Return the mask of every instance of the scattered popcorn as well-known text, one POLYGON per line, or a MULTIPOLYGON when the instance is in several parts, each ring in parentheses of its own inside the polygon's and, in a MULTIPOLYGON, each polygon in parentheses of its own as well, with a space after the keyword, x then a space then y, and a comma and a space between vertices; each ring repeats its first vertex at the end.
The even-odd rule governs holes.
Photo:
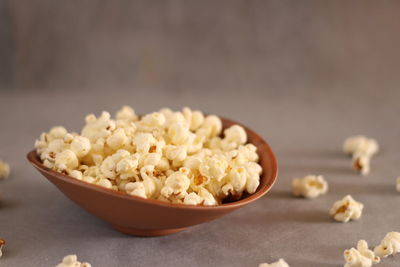
POLYGON ((345 223, 351 220, 357 220, 361 217, 363 208, 364 207, 362 203, 356 201, 349 195, 347 195, 341 200, 335 202, 330 210, 330 214, 336 221, 345 222, 345 223))
POLYGON ((353 170, 361 172, 362 175, 368 175, 370 171, 370 157, 364 154, 356 154, 353 156, 352 163, 353 170))
POLYGON ((367 156, 372 156, 378 152, 379 148, 379 146, 376 140, 374 139, 359 135, 360 136, 355 136, 347 138, 344 143, 343 147, 343 151, 348 154, 356 154, 358 153, 363 154, 367 156))
POLYGON ((400 177, 398 177, 397 180, 396 188, 399 193, 400 191, 400 177))
POLYGON ((292 192, 294 196, 301 196, 307 198, 315 198, 326 193, 328 190, 328 184, 327 182, 322 175, 317 176, 315 175, 309 175, 302 178, 297 178, 293 179, 292 184, 292 192))
POLYGON ((7 163, 1 160, 0 161, 0 179, 4 179, 9 177, 8 176, 10 175, 10 165, 7 163))
POLYGON ((68 131, 62 126, 51 128, 48 133, 42 133, 35 143, 35 148, 45 167, 68 175, 79 180, 113 190, 121 191, 133 196, 189 205, 219 205, 225 199, 239 199, 244 193, 253 194, 259 186, 262 169, 258 162, 257 148, 251 144, 247 144, 247 134, 243 127, 236 125, 223 129, 221 119, 214 115, 205 116, 202 112, 185 107, 180 113, 165 109, 138 117, 132 108, 125 106, 116 113, 115 119, 107 112, 103 112, 97 118, 93 113, 85 117, 86 122, 80 134, 68 131))
POLYGON ((377 247, 375 247, 374 252, 379 256, 383 258, 388 256, 390 255, 394 255, 398 253, 400 253, 400 232, 389 232, 377 247))
POLYGON ((283 259, 279 259, 279 261, 269 264, 267 263, 262 263, 258 266, 261 267, 289 267, 288 263, 286 263, 283 259))
POLYGON ((357 248, 353 248, 344 251, 344 258, 346 262, 347 263, 343 266, 346 267, 371 267, 372 265, 380 262, 380 259, 377 255, 376 257, 374 252, 368 248, 368 243, 364 240, 360 240, 357 244, 357 248))
POLYGON ((368 138, 364 136, 354 136, 346 139, 343 146, 343 151, 348 154, 352 154, 352 164, 353 170, 358 171, 363 175, 368 175, 370 171, 370 160, 374 154, 378 153, 379 146, 376 140, 371 138, 368 138))
POLYGON ((77 260, 77 256, 75 255, 68 255, 63 258, 62 262, 55 266, 58 267, 91 267, 91 264, 86 262, 84 262, 82 263, 77 260))
POLYGON ((5 240, 1 239, 0 240, 0 259, 2 256, 2 250, 5 244, 5 240))

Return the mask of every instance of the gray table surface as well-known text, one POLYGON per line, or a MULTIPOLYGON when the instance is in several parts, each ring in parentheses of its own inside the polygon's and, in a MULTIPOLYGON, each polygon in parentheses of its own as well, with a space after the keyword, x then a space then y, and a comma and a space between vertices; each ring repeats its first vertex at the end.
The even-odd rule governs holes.
MULTIPOLYGON (((398 121, 400 93, 398 89, 388 87, 381 91, 371 87, 353 89, 345 86, 338 88, 331 87, 324 90, 307 89, 295 90, 230 90, 180 91, 146 88, 142 90, 78 90, 40 91, 0 90, 0 157, 12 165, 12 174, 9 179, 0 182, 0 237, 7 241, 3 256, 0 260, 0 266, 54 266, 64 255, 75 253, 81 260, 91 262, 93 267, 120 266, 255 266, 262 262, 271 262, 283 257, 291 266, 300 267, 340 266, 344 263, 342 254, 345 249, 354 246, 359 239, 365 239, 372 245, 376 245, 388 231, 400 231, 400 193, 395 192, 395 178, 399 175, 400 127, 398 121), (109 225, 84 211, 68 199, 28 164, 25 154, 32 149, 35 138, 42 132, 55 125, 64 125, 70 130, 80 130, 85 115, 92 112, 99 114, 103 109, 114 113, 122 104, 131 104, 139 114, 149 112, 165 106, 177 109, 185 105, 236 120, 252 128, 266 139, 277 154, 280 172, 277 182, 270 193, 253 204, 212 222, 192 227, 183 232, 165 237, 143 238, 128 236, 115 231, 109 225), (381 152, 372 160, 372 173, 366 178, 350 171, 351 160, 341 153, 342 142, 348 135, 363 134, 376 138, 381 146, 381 152), (292 177, 310 174, 324 174, 330 185, 329 194, 314 200, 295 199, 289 194, 292 177), (332 203, 348 193, 366 205, 360 221, 343 224, 332 221, 327 213, 332 203)), ((380 266, 399 266, 400 259, 400 255, 385 260, 380 266)))

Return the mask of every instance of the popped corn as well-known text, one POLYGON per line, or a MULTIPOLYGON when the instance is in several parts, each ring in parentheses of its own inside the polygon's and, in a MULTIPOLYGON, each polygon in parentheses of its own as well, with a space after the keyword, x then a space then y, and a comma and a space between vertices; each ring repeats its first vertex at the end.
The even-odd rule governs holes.
POLYGON ((372 156, 378 152, 379 148, 379 146, 376 140, 371 138, 368 138, 364 136, 360 135, 356 136, 353 136, 346 139, 343 146, 343 151, 348 154, 354 154, 358 153, 363 154, 368 156, 372 156))
POLYGON ((10 165, 7 163, 1 160, 0 161, 0 179, 4 179, 9 177, 10 173, 10 165))
POLYGON ((344 251, 344 258, 346 262, 347 263, 343 266, 346 267, 371 267, 372 265, 380 262, 380 257, 376 256, 374 252, 368 248, 368 243, 364 240, 360 240, 357 244, 357 248, 352 248, 344 251))
POLYGON ((354 200, 350 195, 345 196, 342 200, 340 200, 335 202, 330 210, 330 215, 337 221, 343 222, 345 223, 351 220, 357 220, 361 217, 363 208, 363 204, 354 200))
POLYGON ((400 253, 400 232, 389 232, 377 247, 375 247, 374 252, 379 256, 383 258, 388 256, 390 255, 394 255, 398 253, 400 253))
POLYGON ((279 261, 273 263, 267 264, 269 263, 262 263, 258 266, 261 267, 289 267, 288 263, 285 262, 284 259, 279 259, 279 261))
POLYGON ((293 179, 292 184, 292 192, 294 196, 301 196, 307 198, 315 198, 326 193, 328 190, 328 184, 327 182, 322 175, 317 176, 315 175, 309 175, 302 178, 297 178, 293 179))
POLYGON ((63 258, 62 262, 55 266, 58 267, 91 267, 91 264, 86 262, 84 262, 82 263, 77 260, 77 256, 75 255, 68 255, 63 258))
POLYGON ((115 119, 107 112, 103 112, 97 117, 93 114, 87 115, 81 133, 68 132, 65 128, 60 126, 51 128, 48 133, 42 133, 35 143, 35 148, 43 163, 47 167, 82 181, 144 198, 191 205, 219 205, 225 199, 238 199, 244 194, 253 194, 259 186, 262 169, 258 162, 257 148, 251 144, 247 144, 247 134, 243 127, 236 125, 223 129, 221 119, 214 115, 205 115, 201 112, 186 107, 180 112, 165 109, 138 117, 132 108, 125 106, 116 113, 115 119))
POLYGON ((360 136, 355 136, 347 138, 344 143, 343 147, 343 151, 348 154, 352 154, 352 166, 353 170, 361 172, 362 175, 368 175, 370 171, 370 160, 374 154, 378 153, 379 147, 378 142, 374 139, 359 135, 360 136))

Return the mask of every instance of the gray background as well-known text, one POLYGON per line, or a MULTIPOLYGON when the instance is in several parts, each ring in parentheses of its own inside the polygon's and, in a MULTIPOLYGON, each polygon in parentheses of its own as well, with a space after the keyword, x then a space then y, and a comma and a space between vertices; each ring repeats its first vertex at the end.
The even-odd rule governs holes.
MULTIPOLYGON (((11 178, 0 182, 0 237, 7 240, 0 266, 54 266, 65 254, 76 253, 79 259, 91 262, 94 267, 114 266, 256 266, 262 262, 271 262, 283 257, 293 267, 339 266, 343 264, 343 250, 354 246, 359 239, 365 239, 374 246, 390 231, 400 231, 400 194, 395 191, 395 179, 399 174, 400 129, 399 48, 400 1, 157 1, 3 1, 0 6, 0 157, 12 164, 11 178), (124 104, 130 104, 139 113, 151 112, 165 106, 177 109, 188 106, 236 120, 250 127, 265 137, 276 153, 279 161, 280 173, 276 184, 268 195, 251 205, 218 220, 191 228, 179 234, 155 238, 137 238, 118 233, 106 224, 82 210, 65 197, 27 163, 25 156, 40 133, 55 125, 64 125, 70 130, 81 129, 85 114, 105 110, 114 112, 124 104), (351 160, 341 153, 342 142, 347 136, 359 133, 375 137, 381 145, 381 152, 372 160, 372 174, 363 178, 350 170, 351 160), (316 200, 295 199, 290 196, 290 179, 311 173, 323 174, 330 184, 330 193, 316 200), (332 203, 348 193, 366 205, 361 221, 344 224, 333 222, 327 214, 332 203)), ((400 255, 385 260, 380 266, 399 266, 400 255)))

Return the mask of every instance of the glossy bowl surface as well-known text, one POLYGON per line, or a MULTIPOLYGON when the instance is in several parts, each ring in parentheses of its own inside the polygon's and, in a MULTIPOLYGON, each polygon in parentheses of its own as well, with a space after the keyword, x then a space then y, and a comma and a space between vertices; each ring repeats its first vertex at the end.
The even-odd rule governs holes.
MULTIPOLYGON (((260 185, 255 193, 233 202, 214 206, 196 206, 180 204, 173 204, 151 199, 145 199, 84 182, 52 170, 44 166, 41 161, 35 150, 28 153, 27 158, 30 163, 63 193, 70 199, 81 207, 97 217, 109 223, 117 230, 124 233, 139 236, 157 236, 175 233, 183 230, 188 227, 210 221, 215 219, 253 202, 265 195, 272 187, 277 177, 277 162, 274 154, 268 144, 258 135, 250 129, 242 125, 246 130, 248 137, 248 141, 256 146, 260 158, 259 163, 263 167, 263 172, 260 178, 260 185)), ((240 124, 230 120, 221 118, 224 129, 234 124, 240 124)))

